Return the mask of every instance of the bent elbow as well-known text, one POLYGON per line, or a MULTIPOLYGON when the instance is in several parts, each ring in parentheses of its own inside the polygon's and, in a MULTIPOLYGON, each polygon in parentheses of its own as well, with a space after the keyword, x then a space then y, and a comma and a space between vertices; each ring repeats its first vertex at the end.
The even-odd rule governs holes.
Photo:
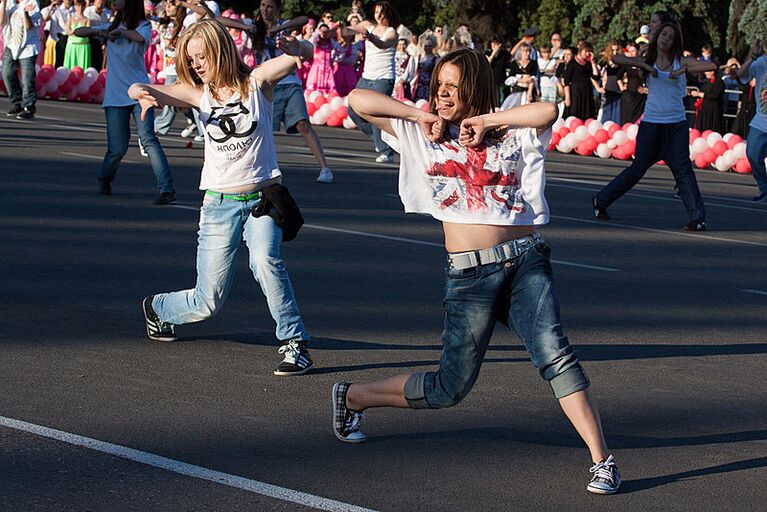
POLYGON ((545 108, 543 117, 545 121, 543 125, 543 129, 547 129, 552 126, 559 116, 559 109, 555 103, 545 103, 546 107, 545 108))

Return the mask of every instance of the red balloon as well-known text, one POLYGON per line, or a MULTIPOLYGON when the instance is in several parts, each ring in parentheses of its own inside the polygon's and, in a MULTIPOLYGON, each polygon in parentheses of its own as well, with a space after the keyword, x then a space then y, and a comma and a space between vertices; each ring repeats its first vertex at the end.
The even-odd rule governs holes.
POLYGON ((338 97, 340 96, 337 91, 333 90, 331 90, 327 95, 327 99, 328 101, 334 99, 332 98, 338 97))
POLYGON ((627 155, 629 156, 633 156, 635 152, 636 148, 636 145, 635 141, 629 140, 623 144, 622 148, 627 155))
POLYGON ((735 145, 743 141, 742 137, 736 134, 734 134, 727 140, 727 145, 729 149, 733 149, 735 145))
POLYGON ((626 122, 621 128, 623 131, 627 131, 628 129, 633 123, 626 122))
POLYGON ((705 169, 709 166, 710 162, 705 156, 702 152, 701 154, 696 155, 694 161, 695 167, 701 169, 705 169))
POLYGON ((596 149, 599 144, 595 138, 594 136, 589 136, 582 142, 591 154, 596 149))
POLYGON ((321 96, 319 96, 315 99, 314 104, 317 109, 318 109, 323 105, 327 103, 328 103, 328 101, 325 97, 321 96))
POLYGON ((340 106, 336 111, 338 114, 341 120, 342 120, 348 116, 348 107, 344 105, 340 106))
POLYGON ((584 123, 581 119, 577 118, 574 118, 569 125, 569 129, 574 131, 577 127, 584 125, 584 123))
POLYGON ((599 129, 594 135, 594 137, 598 143, 606 143, 610 138, 609 132, 603 129, 599 129))
POLYGON ((699 130, 692 128, 694 129, 690 129, 689 134, 689 144, 692 144, 692 142, 701 136, 701 132, 699 130))
POLYGON ((562 127, 559 132, 558 132, 561 138, 563 138, 570 133, 571 133, 571 130, 570 129, 566 127, 562 127))
POLYGON ((551 146, 556 146, 560 141, 562 137, 561 137, 559 133, 555 132, 553 132, 551 138, 551 146))
POLYGON ((706 130, 700 135, 703 137, 707 139, 710 134, 714 132, 711 130, 706 130))
POLYGON ((48 92, 47 96, 52 99, 58 99, 61 95, 62 94, 60 88, 53 91, 48 92))
POLYGON ((663 160, 659 160, 657 163, 657 165, 666 165, 666 162, 663 160))
POLYGON ((587 127, 593 122, 596 120, 594 119, 590 118, 585 121, 584 125, 587 127))
POLYGON ((343 118, 335 114, 332 114, 328 119, 326 124, 329 126, 333 127, 337 127, 341 126, 343 122, 343 118))
POLYGON ((69 81, 65 81, 59 88, 60 93, 61 91, 61 95, 66 95, 70 93, 73 88, 73 84, 69 81))
POLYGON ((612 124, 607 130, 609 136, 611 139, 616 132, 621 130, 620 126, 616 124, 612 124))
POLYGON ((586 141, 582 141, 576 146, 575 151, 578 154, 582 156, 587 156, 591 154, 593 150, 590 150, 587 145, 586 141))
POLYGON ((315 103, 307 102, 306 105, 308 115, 311 116, 317 111, 317 107, 313 104, 315 103))
POLYGON ((623 146, 618 146, 613 150, 612 154, 614 158, 621 160, 626 160, 628 159, 630 155, 626 154, 625 149, 624 151, 623 146))
POLYGON ((702 154, 704 156, 708 163, 707 165, 714 162, 719 155, 711 148, 707 148, 702 154))
POLYGON ((728 144, 723 141, 724 140, 719 140, 714 144, 713 149, 717 155, 717 156, 721 156, 724 152, 728 150, 728 144))
POLYGON ((736 163, 734 167, 735 172, 744 174, 751 173, 751 167, 749 161, 745 158, 740 158, 736 163))

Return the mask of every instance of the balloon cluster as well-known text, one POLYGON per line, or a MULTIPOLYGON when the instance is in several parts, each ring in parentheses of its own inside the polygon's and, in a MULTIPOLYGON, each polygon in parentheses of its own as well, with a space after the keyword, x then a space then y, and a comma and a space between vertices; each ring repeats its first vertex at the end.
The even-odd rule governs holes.
POLYGON ((746 157, 746 144, 740 136, 736 134, 728 133, 723 136, 708 129, 702 133, 696 129, 691 129, 689 135, 690 157, 698 168, 704 169, 710 166, 719 171, 724 172, 731 170, 740 173, 751 173, 750 165, 746 157))
MULTIPOLYGON (((342 126, 347 129, 352 129, 356 128, 356 124, 348 115, 348 96, 342 97, 334 91, 324 94, 319 91, 305 91, 304 94, 307 107, 307 111, 310 117, 310 122, 315 125, 325 125, 333 127, 338 127, 342 126)), ((421 100, 415 103, 406 99, 403 103, 428 111, 428 102, 421 100)))
MULTIPOLYGON (((593 119, 583 121, 573 116, 566 119, 559 118, 553 125, 551 143, 549 149, 565 153, 574 152, 582 156, 595 155, 601 158, 612 158, 627 160, 633 157, 636 151, 636 140, 639 128, 637 124, 627 123, 621 126, 611 121, 603 123, 593 119)), ((692 128, 689 133, 689 144, 690 158, 698 168, 705 169, 710 166, 719 171, 725 172, 731 170, 740 173, 752 172, 746 156, 746 144, 740 136, 729 133, 723 136, 709 130, 702 133, 692 128)))
POLYGON ((103 101, 106 76, 106 69, 100 72, 93 68, 84 69, 77 67, 70 69, 63 67, 56 69, 48 64, 39 67, 35 78, 38 97, 47 97, 53 99, 63 98, 70 101, 91 102, 99 103, 103 101))

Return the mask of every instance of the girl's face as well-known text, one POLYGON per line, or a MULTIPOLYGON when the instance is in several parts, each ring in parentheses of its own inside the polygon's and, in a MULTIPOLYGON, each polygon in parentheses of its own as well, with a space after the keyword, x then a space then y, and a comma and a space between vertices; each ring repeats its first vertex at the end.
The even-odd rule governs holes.
POLYGON ((314 25, 308 25, 304 26, 303 34, 306 39, 311 38, 314 32, 314 25))
POLYGON ((399 41, 397 45, 397 51, 402 53, 406 51, 407 45, 405 41, 399 41))
POLYGON ((359 17, 355 15, 350 18, 349 21, 350 26, 354 27, 360 23, 360 19, 359 17))
POLYGON ((423 48, 425 56, 426 55, 430 55, 433 53, 434 49, 434 48, 433 44, 429 43, 425 43, 423 48))
POLYGON ((521 47, 519 50, 519 59, 522 60, 529 60, 530 56, 530 49, 527 47, 521 47))
POLYGON ((593 52, 589 50, 584 48, 585 49, 580 50, 578 54, 578 57, 582 60, 591 60, 592 57, 593 59, 593 52))
POLYGON ((209 72, 209 64, 204 49, 202 38, 193 38, 188 41, 187 50, 188 62, 193 71, 197 74, 204 84, 209 84, 213 78, 213 74, 209 72))
POLYGON ((550 50, 546 48, 544 48, 540 50, 541 57, 544 59, 548 59, 550 56, 550 50))
POLYGON ((665 27, 658 35, 658 39, 657 44, 659 49, 665 52, 669 52, 672 48, 674 43, 675 37, 675 31, 670 27, 665 27))
POLYGON ((380 6, 376 6, 374 13, 374 18, 377 24, 389 24, 385 22, 387 21, 383 15, 381 6, 379 5, 380 6))
POLYGON ((613 55, 617 55, 620 54, 620 46, 616 44, 614 44, 611 46, 611 50, 613 55))
POLYGON ((461 78, 459 68, 455 65, 451 63, 446 63, 441 68, 438 77, 438 88, 436 102, 436 109, 439 116, 448 121, 454 123, 462 120, 465 115, 466 107, 465 103, 459 98, 459 86, 461 78))
POLYGON ((260 5, 260 12, 264 20, 268 22, 272 22, 276 20, 276 19, 279 14, 279 10, 275 1, 273 0, 261 0, 260 5))
POLYGON ((328 38, 329 30, 327 26, 322 26, 319 30, 319 37, 324 40, 328 38))
POLYGON ((112 9, 116 11, 120 11, 124 9, 125 5, 125 0, 113 0, 111 4, 112 5, 112 9))
POLYGON ((651 17, 649 26, 651 31, 651 36, 653 35, 662 24, 662 22, 660 18, 655 14, 654 13, 651 17))
POLYGON ((567 63, 568 62, 573 59, 573 53, 572 51, 568 49, 569 50, 565 50, 564 55, 564 59, 567 63))
POLYGON ((637 48, 634 46, 631 46, 627 47, 625 54, 628 57, 636 57, 637 53, 637 48))
POLYGON ((74 6, 75 6, 75 10, 78 15, 82 15, 85 8, 85 4, 83 3, 75 3, 74 6))

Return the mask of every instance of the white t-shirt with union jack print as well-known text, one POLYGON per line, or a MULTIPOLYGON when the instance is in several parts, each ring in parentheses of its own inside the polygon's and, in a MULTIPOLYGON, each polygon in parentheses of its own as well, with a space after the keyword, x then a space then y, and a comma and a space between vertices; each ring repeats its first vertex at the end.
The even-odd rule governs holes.
POLYGON ((501 225, 543 225, 549 222, 549 209, 544 195, 545 187, 544 157, 550 136, 548 131, 539 137, 535 128, 508 129, 498 141, 485 141, 477 148, 465 148, 458 141, 458 127, 450 125, 448 138, 439 143, 432 143, 425 136, 418 123, 392 118, 391 125, 398 138, 382 132, 383 140, 400 154, 399 194, 407 213, 429 214, 437 220, 455 223, 501 225))

